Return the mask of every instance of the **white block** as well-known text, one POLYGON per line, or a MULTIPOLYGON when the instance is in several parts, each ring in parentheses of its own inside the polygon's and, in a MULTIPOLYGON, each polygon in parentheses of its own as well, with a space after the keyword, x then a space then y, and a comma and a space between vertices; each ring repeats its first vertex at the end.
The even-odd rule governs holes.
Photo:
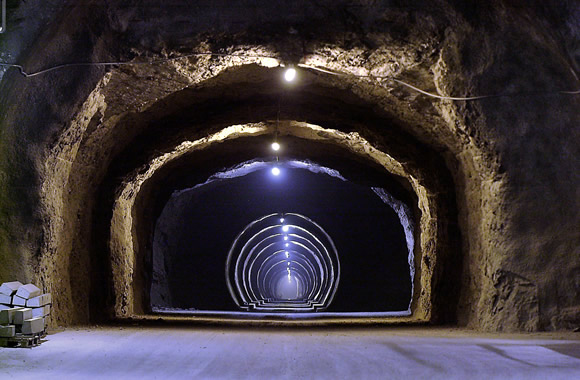
POLYGON ((3 325, 12 324, 15 311, 21 309, 19 308, 8 308, 10 309, 0 310, 0 325, 3 325))
POLYGON ((31 318, 41 317, 48 316, 50 313, 50 305, 46 305, 41 307, 36 308, 32 308, 32 316, 31 318))
POLYGON ((29 299, 38 296, 42 294, 42 292, 39 288, 32 284, 27 284, 19 287, 16 293, 16 296, 26 299, 29 299))
POLYGON ((29 307, 40 307, 51 303, 51 296, 50 292, 45 294, 41 295, 30 299, 26 301, 26 306, 29 307))
POLYGON ((25 320, 28 320, 34 318, 33 313, 33 309, 29 308, 22 308, 20 309, 15 311, 13 315, 13 321, 12 323, 16 325, 22 325, 25 320))
POLYGON ((15 296, 12 297, 12 304, 15 306, 20 306, 24 307, 26 304, 26 299, 15 295, 15 296))
POLYGON ((12 296, 11 296, 4 294, 0 294, 0 304, 4 304, 11 305, 12 303, 12 296))
POLYGON ((18 290, 18 288, 22 286, 23 284, 18 281, 14 281, 12 282, 6 282, 1 285, 0 286, 0 294, 3 294, 11 296, 12 295, 18 290))
POLYGON ((0 337, 14 337, 15 335, 15 326, 13 325, 8 325, 6 326, 0 326, 0 337))
POLYGON ((22 326, 22 333, 25 334, 31 334, 38 333, 43 331, 45 325, 44 318, 40 317, 36 318, 25 320, 22 326))

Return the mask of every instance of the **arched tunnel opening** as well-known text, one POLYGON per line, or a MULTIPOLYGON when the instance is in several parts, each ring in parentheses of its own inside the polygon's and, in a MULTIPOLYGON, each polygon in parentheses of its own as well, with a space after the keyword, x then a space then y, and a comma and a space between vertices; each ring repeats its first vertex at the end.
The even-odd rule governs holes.
MULTIPOLYGON (((334 243, 328 234, 319 225, 303 215, 292 213, 278 213, 264 216, 248 224, 236 238, 229 252, 226 264, 226 278, 230 294, 238 307, 245 310, 302 312, 324 310, 332 303, 340 278, 340 264, 334 243)), ((281 175, 276 167, 272 169, 274 175, 281 175)))
MULTIPOLYGON (((153 311, 232 311, 236 310, 294 312, 374 312, 378 315, 399 315, 410 314, 414 269, 414 234, 411 208, 395 198, 382 187, 396 183, 383 180, 377 168, 363 168, 362 164, 345 161, 341 166, 349 166, 349 175, 357 175, 349 181, 337 171, 311 162, 292 160, 278 161, 273 156, 267 161, 251 161, 215 174, 208 180, 191 188, 174 192, 157 220, 153 240, 153 267, 151 304, 153 311), (296 305, 283 304, 278 292, 286 289, 289 283, 294 287, 296 305), (225 280, 222 274, 225 263, 226 269, 225 280)), ((394 190, 401 196, 406 193, 399 184, 394 190)), ((293 138, 295 145, 301 142, 293 138)))
MULTIPOLYGON (((63 319, 101 321, 130 318, 153 318, 170 314, 198 320, 205 318, 275 313, 281 318, 285 312, 329 324, 349 317, 352 323, 455 322, 461 284, 462 259, 454 181, 444 154, 410 131, 421 127, 427 121, 385 111, 374 102, 376 88, 371 84, 346 85, 344 80, 325 73, 300 69, 297 83, 283 82, 284 68, 249 64, 230 67, 196 85, 181 87, 157 99, 141 110, 126 112, 103 106, 101 96, 90 96, 85 107, 93 114, 76 121, 55 147, 44 188, 50 190, 60 182, 68 185, 61 192, 44 193, 46 209, 62 216, 50 217, 46 237, 54 255, 70 255, 64 260, 42 257, 47 273, 53 269, 65 274, 70 287, 63 289, 59 312, 63 319), (237 235, 252 222, 270 214, 298 214, 318 224, 336 247, 335 271, 313 274, 310 261, 301 262, 303 269, 290 273, 291 282, 306 293, 296 293, 309 307, 257 310, 255 306, 272 299, 272 283, 253 290, 269 288, 270 295, 242 299, 237 284, 226 276, 228 257, 237 235), (233 177, 232 171, 244 172, 246 166, 265 167, 233 177), (276 140, 283 146, 279 152, 272 152, 271 143, 276 140), (277 164, 278 177, 264 168, 277 164), (117 117, 104 118, 110 112, 120 112, 117 117), (325 284, 323 291, 312 284, 325 284)), ((133 70, 124 68, 106 77, 96 91, 125 84, 133 70)), ((156 97, 154 88, 148 95, 156 97)))
MULTIPOLYGON (((237 70, 249 70, 256 82, 244 84, 244 90, 231 91, 237 100, 230 100, 220 91, 220 100, 202 97, 202 105, 187 91, 159 108, 166 114, 159 121, 147 120, 150 129, 134 139, 112 164, 113 173, 100 194, 114 194, 100 210, 113 209, 113 214, 100 214, 113 222, 109 230, 101 229, 103 243, 112 240, 112 262, 124 262, 127 252, 114 252, 123 243, 115 238, 121 230, 134 245, 132 267, 123 274, 102 266, 104 272, 113 273, 111 289, 118 295, 112 313, 116 315, 147 314, 214 315, 237 312, 294 313, 301 311, 300 316, 327 317, 408 318, 421 321, 430 319, 436 300, 432 298, 432 281, 438 254, 441 263, 460 249, 455 226, 452 186, 449 175, 437 155, 401 133, 395 122, 384 115, 376 115, 355 97, 335 90, 329 98, 327 90, 308 83, 308 76, 303 74, 303 83, 299 86, 272 91, 272 83, 279 83, 279 71, 243 67, 237 70), (250 223, 270 214, 300 214, 322 227, 336 248, 335 271, 306 276, 307 269, 291 272, 300 275, 295 281, 321 283, 333 277, 320 305, 310 307, 320 300, 308 299, 309 307, 255 308, 272 297, 255 297, 255 290, 238 287, 246 275, 239 272, 237 281, 223 274, 232 258, 227 257, 235 247, 236 236, 250 223), (118 178, 128 178, 117 171, 136 159, 135 151, 143 152, 143 144, 156 151, 165 143, 176 145, 173 125, 190 121, 191 100, 196 108, 195 117, 217 118, 226 128, 205 136, 196 131, 197 140, 183 140, 183 130, 179 128, 181 144, 155 165, 146 165, 131 174, 137 181, 118 182, 118 178), (389 155, 375 148, 356 132, 362 127, 372 136, 372 128, 388 129, 391 133, 383 148, 405 157, 405 167, 389 155), (328 129, 286 118, 299 115, 345 130, 328 129), (283 149, 274 154, 269 145, 277 138, 283 149), (179 108, 168 113, 167 104, 179 104, 179 108), (248 292, 253 293, 252 300, 240 296, 248 292)), ((456 271, 437 283, 442 288, 455 281, 456 271)), ((458 294, 451 288, 446 296, 445 306, 458 294)), ((452 319, 452 306, 438 313, 452 319)), ((453 271, 460 267, 460 260, 456 260, 446 270, 453 271)))
POLYGON ((198 316, 250 312, 299 314, 303 316, 328 317, 405 318, 411 321, 453 320, 458 291, 455 286, 461 263, 456 253, 460 250, 451 177, 439 154, 402 131, 396 119, 378 112, 349 91, 318 84, 320 75, 301 70, 301 82, 288 87, 280 79, 282 70, 249 65, 226 71, 212 84, 177 92, 140 114, 130 114, 117 122, 117 130, 126 131, 111 141, 116 153, 97 191, 91 240, 93 280, 90 314, 96 318, 123 318, 137 315, 174 314, 198 316), (295 271, 293 262, 283 271, 298 288, 309 289, 301 307, 257 308, 273 296, 272 284, 250 289, 244 273, 224 276, 236 238, 249 223, 271 214, 299 214, 319 225, 335 247, 334 271, 314 274, 308 259, 295 271), (277 139, 283 148, 274 153, 269 146, 277 139), (377 149, 362 136, 376 139, 377 149), (314 120, 325 127, 297 120, 314 120), (255 291, 270 291, 256 298, 255 291), (325 288, 310 291, 323 282, 325 288), (272 173, 273 166, 280 171, 278 176, 272 173), (445 302, 435 296, 445 293, 445 302))

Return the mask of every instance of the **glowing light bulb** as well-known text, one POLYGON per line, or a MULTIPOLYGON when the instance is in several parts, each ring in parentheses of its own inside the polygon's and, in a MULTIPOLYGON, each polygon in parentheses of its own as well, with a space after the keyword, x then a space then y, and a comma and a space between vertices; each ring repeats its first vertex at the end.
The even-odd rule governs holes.
POLYGON ((290 262, 288 262, 287 265, 290 266, 290 262))
POLYGON ((285 247, 288 247, 289 245, 289 243, 285 243, 285 247))
POLYGON ((288 240, 288 236, 284 236, 284 240, 287 241, 288 240))
POLYGON ((287 69, 284 74, 284 77, 287 82, 293 82, 296 77, 296 70, 293 68, 291 67, 287 69))
POLYGON ((280 218, 280 223, 283 223, 285 219, 284 218, 280 218))
POLYGON ((271 144, 271 148, 275 151, 278 151, 280 148, 280 144, 276 142, 274 142, 271 144))
POLYGON ((285 254, 287 259, 288 257, 289 259, 289 252, 286 251, 285 254))
POLYGON ((290 228, 286 225, 282 227, 282 230, 285 232, 287 232, 289 229, 290 228))
POLYGON ((273 167, 271 171, 274 176, 278 176, 280 173, 280 169, 277 167, 273 167))

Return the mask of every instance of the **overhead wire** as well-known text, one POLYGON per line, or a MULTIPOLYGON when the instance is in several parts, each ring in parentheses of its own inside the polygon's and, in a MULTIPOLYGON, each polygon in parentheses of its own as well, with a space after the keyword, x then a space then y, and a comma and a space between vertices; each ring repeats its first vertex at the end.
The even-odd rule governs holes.
POLYGON ((513 93, 495 94, 475 96, 465 97, 460 97, 446 96, 435 94, 428 92, 401 80, 397 79, 392 76, 369 75, 351 74, 336 72, 330 70, 304 64, 297 64, 300 67, 313 70, 336 76, 352 76, 361 78, 382 79, 386 79, 411 89, 417 92, 430 97, 444 100, 467 101, 501 97, 508 97, 530 95, 541 95, 558 94, 575 95, 580 94, 580 90, 570 91, 562 91, 542 92, 538 91, 534 92, 523 92, 513 93))
MULTIPOLYGON (((189 54, 147 61, 126 61, 104 62, 90 62, 68 63, 57 65, 31 73, 26 72, 22 65, 4 62, 0 62, 0 66, 11 68, 17 68, 22 76, 28 78, 33 77, 64 68, 89 66, 106 67, 129 65, 154 65, 199 56, 237 57, 242 58, 273 59, 278 59, 275 57, 252 54, 220 53, 212 52, 197 52, 189 54)), ((364 75, 338 72, 314 66, 303 64, 296 65, 302 68, 316 71, 336 76, 367 78, 379 80, 388 80, 410 89, 426 96, 442 100, 463 101, 470 101, 502 97, 512 97, 521 96, 558 94, 567 95, 576 95, 580 94, 580 89, 576 90, 562 90, 543 92, 539 91, 529 92, 505 93, 460 97, 440 95, 429 92, 392 76, 368 75, 364 75)))
POLYGON ((60 64, 52 67, 31 73, 27 73, 24 69, 22 65, 0 62, 0 66, 17 68, 24 77, 33 77, 64 68, 71 67, 94 66, 108 67, 111 66, 134 65, 151 65, 160 64, 172 61, 199 56, 212 56, 231 57, 269 59, 275 59, 274 57, 255 55, 228 53, 202 52, 197 52, 189 54, 147 61, 129 61, 107 62, 85 62, 60 64))

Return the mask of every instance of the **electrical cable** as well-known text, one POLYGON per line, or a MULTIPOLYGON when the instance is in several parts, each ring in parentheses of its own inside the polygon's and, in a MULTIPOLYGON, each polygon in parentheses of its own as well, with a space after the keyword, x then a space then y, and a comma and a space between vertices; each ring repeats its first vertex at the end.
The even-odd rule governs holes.
MULTIPOLYGON (((114 62, 98 62, 68 63, 58 65, 32 73, 27 73, 24 69, 22 65, 0 62, 0 66, 11 68, 17 68, 24 77, 28 78, 40 75, 63 68, 89 66, 99 66, 103 67, 129 65, 149 65, 160 64, 172 61, 199 56, 237 57, 244 58, 271 59, 278 59, 270 56, 225 53, 205 52, 197 52, 180 56, 141 62, 136 61, 114 62)), ((362 75, 342 73, 304 64, 298 64, 297 66, 303 68, 337 76, 367 78, 380 80, 385 79, 406 87, 424 95, 434 98, 443 100, 462 101, 469 101, 502 97, 511 97, 535 95, 548 95, 552 94, 575 95, 580 94, 580 89, 569 91, 565 90, 546 92, 526 92, 497 94, 463 97, 444 96, 431 93, 421 89, 406 82, 389 76, 362 75)))
POLYGON ((265 59, 263 58, 275 59, 274 57, 255 55, 225 53, 203 52, 198 52, 180 56, 141 62, 137 61, 113 62, 92 62, 70 63, 62 64, 58 65, 32 73, 27 73, 21 65, 2 62, 0 62, 0 66, 17 68, 24 77, 32 77, 56 70, 69 67, 94 66, 108 67, 109 66, 134 65, 151 65, 164 63, 181 59, 191 58, 197 56, 214 56, 229 57, 252 58, 256 58, 265 59))
POLYGON ((538 91, 534 92, 523 92, 507 94, 496 94, 476 96, 466 97, 457 97, 437 95, 423 90, 403 81, 390 76, 363 75, 339 73, 313 66, 302 64, 297 64, 300 67, 313 70, 336 76, 352 76, 361 78, 382 79, 387 79, 425 95, 431 97, 444 100, 464 101, 468 101, 501 97, 509 97, 531 95, 541 95, 558 94, 575 95, 580 94, 580 90, 570 91, 562 91, 542 92, 538 91))

